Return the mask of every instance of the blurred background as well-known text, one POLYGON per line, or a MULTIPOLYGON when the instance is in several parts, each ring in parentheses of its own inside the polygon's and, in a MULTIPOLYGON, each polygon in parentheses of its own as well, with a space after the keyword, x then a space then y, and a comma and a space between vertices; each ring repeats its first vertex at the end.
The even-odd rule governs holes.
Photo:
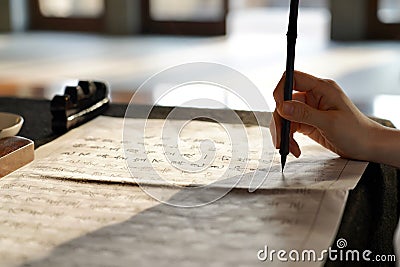
MULTIPOLYGON (((128 103, 135 90, 148 78, 166 68, 190 62, 213 62, 227 65, 247 76, 261 91, 270 107, 259 107, 260 110, 272 110, 274 106, 272 93, 285 68, 286 54, 286 35, 288 20, 289 0, 35 0, 0 0, 0 96, 8 96, 51 99, 55 94, 62 94, 66 84, 75 85, 77 80, 92 79, 105 81, 110 85, 112 102, 128 103)), ((366 114, 388 119, 400 128, 400 0, 302 0, 299 15, 299 30, 295 68, 322 77, 336 80, 355 103, 366 114)), ((136 102, 144 104, 154 104, 154 88, 149 88, 136 102)), ((197 88, 198 92, 187 90, 186 98, 193 94, 209 97, 212 91, 197 88)), ((160 105, 182 105, 182 100, 178 94, 160 105)), ((243 109, 242 105, 236 102, 228 103, 227 98, 220 97, 230 108, 243 109)))

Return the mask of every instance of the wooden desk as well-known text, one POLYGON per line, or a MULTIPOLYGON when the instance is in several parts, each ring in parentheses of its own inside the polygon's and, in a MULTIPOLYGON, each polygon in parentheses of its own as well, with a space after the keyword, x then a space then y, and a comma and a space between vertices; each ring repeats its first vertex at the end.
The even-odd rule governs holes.
MULTIPOLYGON (((374 252, 374 254, 393 254, 393 239, 394 231, 397 225, 399 213, 398 200, 399 189, 398 188, 398 181, 399 173, 393 168, 387 166, 376 164, 369 164, 367 169, 356 188, 350 192, 346 207, 336 239, 343 238, 349 241, 352 249, 364 250, 368 249, 374 252)), ((58 137, 51 132, 51 125, 50 102, 46 100, 36 100, 9 98, 0 98, 0 111, 5 111, 18 113, 24 116, 26 122, 20 134, 20 135, 34 140, 37 147, 46 143, 58 137)), ((125 114, 126 105, 111 104, 110 108, 106 111, 105 115, 110 116, 121 117, 125 114)), ((167 107, 157 107, 153 114, 155 118, 164 118, 171 109, 167 107)), ((239 114, 246 123, 254 123, 254 117, 248 112, 240 112, 239 114)), ((341 262, 327 262, 325 266, 339 266, 341 262)), ((197 109, 187 109, 186 114, 191 115, 197 109)), ((223 111, 214 111, 210 110, 209 112, 216 112, 223 117, 223 111)), ((142 116, 138 113, 138 117, 142 116)))

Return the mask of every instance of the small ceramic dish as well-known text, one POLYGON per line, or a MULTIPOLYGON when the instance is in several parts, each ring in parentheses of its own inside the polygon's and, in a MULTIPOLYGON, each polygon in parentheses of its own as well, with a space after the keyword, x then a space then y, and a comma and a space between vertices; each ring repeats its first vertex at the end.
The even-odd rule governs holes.
POLYGON ((10 113, 0 112, 0 139, 6 137, 15 136, 20 130, 23 124, 24 120, 21 116, 14 114, 10 113))

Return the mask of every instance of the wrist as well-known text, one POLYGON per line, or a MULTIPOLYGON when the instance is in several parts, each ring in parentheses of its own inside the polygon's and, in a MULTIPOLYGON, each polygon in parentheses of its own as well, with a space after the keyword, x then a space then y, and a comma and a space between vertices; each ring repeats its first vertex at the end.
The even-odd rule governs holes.
POLYGON ((400 131, 395 129, 386 127, 376 123, 371 131, 370 139, 367 145, 368 152, 367 153, 368 157, 368 161, 385 164, 397 167, 400 167, 400 131))

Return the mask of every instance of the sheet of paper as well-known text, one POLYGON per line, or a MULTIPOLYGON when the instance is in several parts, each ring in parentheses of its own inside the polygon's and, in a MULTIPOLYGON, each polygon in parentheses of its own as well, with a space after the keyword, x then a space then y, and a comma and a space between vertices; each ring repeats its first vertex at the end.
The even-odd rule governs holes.
MULTIPOLYGON (((238 147, 230 148, 229 137, 235 136, 239 126, 229 126, 230 136, 223 135, 227 130, 208 122, 195 122, 180 132, 178 145, 171 145, 171 135, 163 136, 170 141, 162 141, 170 147, 161 151, 159 130, 163 127, 163 121, 152 120, 144 135, 139 126, 144 121, 128 120, 129 126, 135 130, 128 140, 122 138, 122 119, 101 117, 36 150, 36 161, 0 180, 0 219, 0 261, 2 266, 18 266, 23 263, 32 266, 125 266, 133 263, 137 266, 250 266, 288 266, 276 259, 272 262, 261 262, 256 254, 266 246, 270 249, 301 250, 315 249, 317 255, 333 242, 346 203, 347 191, 331 189, 338 188, 347 189, 351 180, 355 185, 358 177, 349 177, 342 181, 342 175, 350 163, 305 140, 305 150, 315 149, 313 156, 304 151, 304 158, 297 160, 291 159, 287 166, 298 164, 294 169, 304 169, 304 181, 291 183, 289 179, 299 179, 288 167, 287 182, 283 185, 282 176, 276 177, 273 157, 260 153, 257 128, 247 127, 246 132, 251 138, 247 147, 240 142, 238 147), (201 194, 160 186, 154 187, 162 201, 196 201, 221 192, 227 184, 225 180, 218 180, 219 174, 228 172, 226 163, 234 152, 244 147, 248 150, 247 158, 236 158, 232 165, 235 172, 247 174, 272 162, 270 174, 260 190, 253 193, 240 189, 232 191, 219 200, 200 207, 188 209, 162 204, 146 194, 135 184, 137 178, 158 185, 173 183, 187 185, 210 183, 217 185, 203 190, 201 194), (165 162, 164 154, 179 151, 188 161, 169 162, 183 168, 193 160, 197 165, 202 156, 213 155, 211 175, 200 176, 183 173, 176 173, 174 167, 165 162), (128 154, 128 163, 130 158, 132 177, 127 168, 123 145, 132 150, 128 154), (163 183, 151 176, 159 173, 145 168, 153 168, 166 175, 163 183), (323 167, 331 174, 339 174, 332 178, 317 178, 324 174, 323 167), (332 190, 303 189, 304 187, 327 188, 332 190), (145 156, 135 149, 145 147, 145 156), (213 144, 201 142, 205 139, 211 139, 213 144), (242 169, 235 167, 242 166, 243 161, 249 163, 242 169), (272 161, 260 162, 266 157, 270 157, 272 161), (285 189, 267 189, 276 186, 285 189)), ((297 266, 320 266, 324 261, 300 262, 297 266)))
MULTIPOLYGON (((288 262, 283 263, 275 258, 272 262, 268 259, 264 262, 259 260, 257 254, 267 246, 269 250, 315 250, 318 258, 322 249, 327 249, 334 240, 347 197, 347 191, 328 190, 330 191, 297 189, 283 190, 263 190, 250 193, 246 190, 235 190, 216 202, 197 208, 179 208, 160 203, 143 193, 139 187, 127 184, 101 183, 62 179, 62 172, 58 172, 59 178, 40 177, 30 174, 25 170, 16 172, 0 180, 0 266, 7 266, 160 266, 288 266, 288 262)), ((190 192, 160 188, 160 194, 167 199, 172 198, 190 200, 195 197, 206 198, 206 194, 212 194, 222 188, 210 188, 202 195, 190 196, 190 192)), ((323 261, 300 262, 294 266, 321 266, 323 261)))
POLYGON ((21 171, 22 175, 42 177, 57 177, 62 172, 62 179, 90 180, 162 185, 196 186, 212 184, 213 187, 259 188, 303 188, 326 189, 351 189, 355 187, 368 163, 343 159, 302 135, 296 136, 303 152, 300 158, 289 157, 284 174, 281 173, 279 155, 272 145, 269 129, 252 126, 246 127, 243 135, 243 125, 222 124, 222 126, 212 122, 194 121, 183 126, 181 121, 168 121, 168 125, 162 120, 125 119, 125 127, 130 129, 123 139, 123 118, 100 117, 66 134, 60 138, 38 149, 35 162, 21 171))

